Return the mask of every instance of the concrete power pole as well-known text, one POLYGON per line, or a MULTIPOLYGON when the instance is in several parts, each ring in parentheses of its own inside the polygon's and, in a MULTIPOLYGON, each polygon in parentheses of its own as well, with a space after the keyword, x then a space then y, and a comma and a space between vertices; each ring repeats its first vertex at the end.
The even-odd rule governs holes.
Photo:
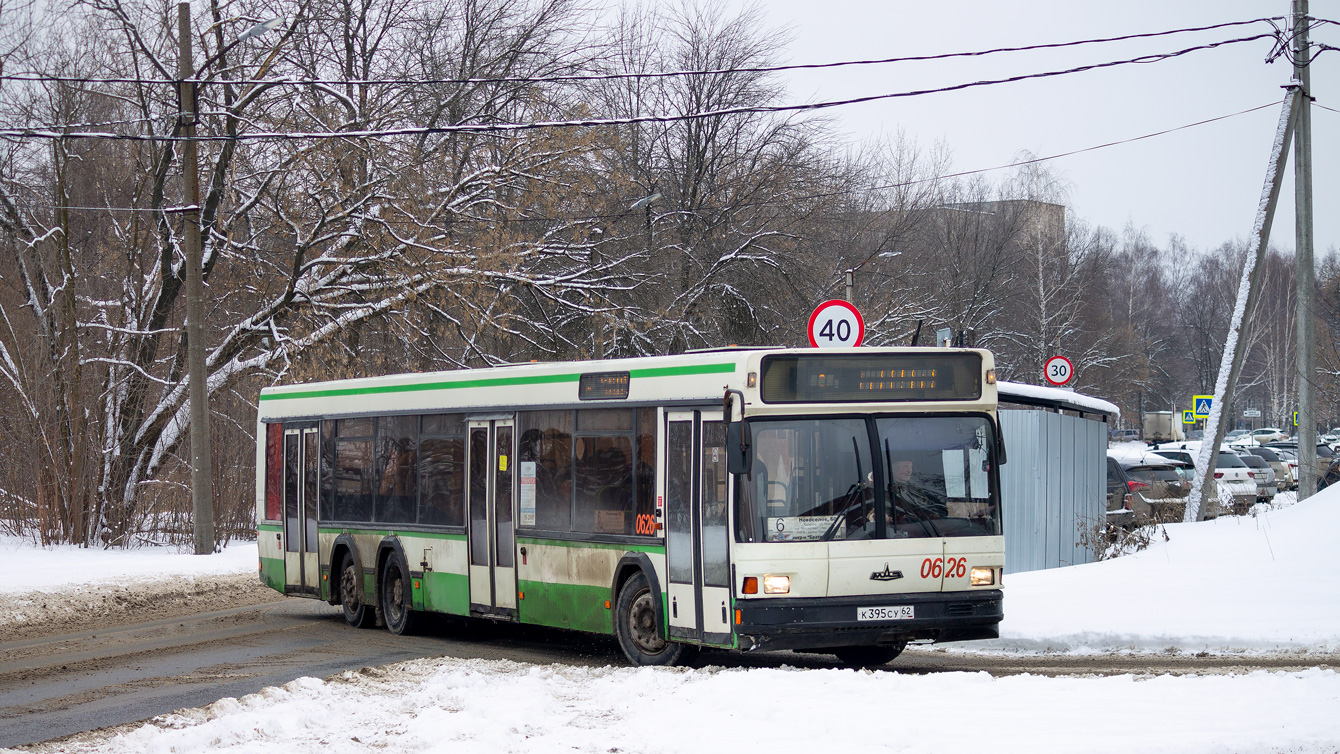
POLYGON ((1309 38, 1308 0, 1293 0, 1294 62, 1294 76, 1301 91, 1298 107, 1294 151, 1296 220, 1296 270, 1297 292, 1296 329, 1296 360, 1298 395, 1298 424, 1299 474, 1298 499, 1302 500, 1315 492, 1317 487, 1314 370, 1315 364, 1314 345, 1315 277, 1313 235, 1313 217, 1310 112, 1311 96, 1309 63, 1311 58, 1309 38))
POLYGON ((198 160, 195 123, 197 119, 191 42, 192 34, 189 2, 178 2, 180 100, 179 121, 184 138, 181 142, 184 194, 187 207, 183 214, 185 281, 184 288, 187 304, 186 327, 187 331, 191 461, 192 465, 193 535, 195 554, 211 554, 214 548, 213 504, 209 414, 203 319, 204 301, 199 187, 197 165, 198 160))

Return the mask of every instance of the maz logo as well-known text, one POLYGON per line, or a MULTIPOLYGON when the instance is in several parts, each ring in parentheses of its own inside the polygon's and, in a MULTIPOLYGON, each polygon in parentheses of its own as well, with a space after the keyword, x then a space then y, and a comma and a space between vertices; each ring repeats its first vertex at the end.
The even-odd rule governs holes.
POLYGON ((888 563, 886 563, 883 570, 874 572, 870 576, 870 580, 885 581, 889 581, 903 578, 903 572, 890 569, 888 563))

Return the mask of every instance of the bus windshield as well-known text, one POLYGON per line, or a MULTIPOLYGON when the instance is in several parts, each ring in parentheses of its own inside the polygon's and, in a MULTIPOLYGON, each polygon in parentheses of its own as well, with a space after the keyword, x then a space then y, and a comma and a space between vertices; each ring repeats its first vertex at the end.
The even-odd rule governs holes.
POLYGON ((737 540, 743 542, 788 542, 978 536, 1001 534, 999 497, 991 470, 995 445, 993 425, 980 414, 859 418, 796 418, 751 420, 754 454, 751 476, 741 477, 737 514, 737 540))

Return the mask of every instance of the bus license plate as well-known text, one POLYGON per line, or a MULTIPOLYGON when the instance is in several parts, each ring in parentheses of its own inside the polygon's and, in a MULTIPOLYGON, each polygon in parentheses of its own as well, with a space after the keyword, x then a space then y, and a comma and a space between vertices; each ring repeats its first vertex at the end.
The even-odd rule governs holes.
POLYGON ((882 607, 857 607, 857 621, 878 621, 914 619, 914 606, 910 605, 882 607))

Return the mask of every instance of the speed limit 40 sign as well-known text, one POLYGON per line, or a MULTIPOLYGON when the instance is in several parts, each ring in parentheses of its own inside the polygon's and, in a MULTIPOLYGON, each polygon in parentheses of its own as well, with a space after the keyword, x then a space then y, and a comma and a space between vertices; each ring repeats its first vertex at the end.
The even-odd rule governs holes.
POLYGON ((1062 356, 1054 356, 1046 361, 1044 368, 1044 377, 1051 385, 1062 386, 1068 383, 1073 378, 1074 372, 1073 364, 1066 358, 1062 356))
POLYGON ((813 311, 808 324, 808 336, 811 347, 855 347, 861 345, 864 335, 864 322, 858 310, 850 303, 844 300, 830 300, 821 304, 813 311))

